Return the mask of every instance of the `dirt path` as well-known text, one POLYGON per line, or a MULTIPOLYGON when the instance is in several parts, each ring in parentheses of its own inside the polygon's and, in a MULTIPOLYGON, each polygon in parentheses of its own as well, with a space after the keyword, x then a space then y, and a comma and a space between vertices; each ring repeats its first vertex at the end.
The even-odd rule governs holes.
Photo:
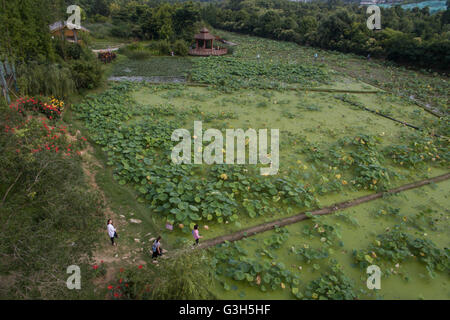
MULTIPOLYGON (((421 187, 433 183, 444 181, 450 178, 450 172, 436 177, 415 182, 398 187, 390 190, 369 195, 339 203, 320 209, 308 212, 311 214, 317 216, 330 214, 336 211, 341 210, 381 198, 382 197, 387 194, 393 194, 421 187)), ((280 227, 292 224, 309 218, 304 212, 293 216, 280 219, 267 223, 241 230, 234 233, 208 240, 200 244, 198 248, 208 248, 227 241, 234 241, 273 229, 275 226, 280 227)))
MULTIPOLYGON (((114 281, 115 277, 121 266, 131 263, 143 264, 147 263, 139 255, 132 259, 132 252, 136 252, 136 248, 126 244, 121 240, 116 247, 111 245, 106 234, 106 222, 110 217, 119 233, 128 225, 127 221, 115 213, 108 204, 107 198, 104 192, 99 186, 96 181, 96 171, 104 169, 103 165, 94 157, 94 151, 91 145, 80 152, 82 157, 82 169, 86 178, 88 185, 99 194, 102 201, 105 205, 104 209, 105 223, 104 228, 99 227, 99 233, 105 235, 104 239, 105 241, 98 245, 93 255, 94 263, 98 265, 102 264, 106 267, 106 272, 105 276, 95 279, 93 283, 100 287, 104 287, 114 281)), ((79 131, 73 136, 67 134, 68 141, 75 141, 80 133, 79 131)))

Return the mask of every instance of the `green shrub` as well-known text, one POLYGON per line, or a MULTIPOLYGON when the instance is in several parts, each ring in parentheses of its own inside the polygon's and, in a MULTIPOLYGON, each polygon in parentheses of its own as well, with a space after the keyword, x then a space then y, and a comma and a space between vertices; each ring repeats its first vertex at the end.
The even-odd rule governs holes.
POLYGON ((227 48, 227 53, 231 55, 234 53, 235 49, 235 47, 233 46, 229 46, 225 48, 227 48))
POLYGON ((206 252, 200 250, 190 251, 188 252, 171 254, 170 258, 166 260, 161 259, 157 268, 152 265, 145 267, 141 266, 137 266, 120 273, 117 283, 109 284, 108 287, 112 298, 140 300, 150 299, 155 300, 176 300, 209 299, 214 298, 210 291, 213 284, 213 273, 208 261, 206 252))
POLYGON ((170 43, 166 40, 163 40, 159 41, 157 46, 158 48, 159 53, 162 55, 168 55, 171 51, 170 43))
POLYGON ((77 43, 67 43, 66 48, 67 57, 70 59, 80 59, 83 50, 82 47, 77 43))
POLYGON ((91 89, 96 87, 100 84, 101 78, 101 67, 97 60, 75 60, 70 63, 70 68, 73 80, 75 83, 77 89, 91 89))
POLYGON ((159 41, 151 41, 147 46, 148 49, 154 51, 158 51, 159 49, 159 41))
POLYGON ((64 64, 40 64, 34 61, 26 64, 19 65, 17 69, 18 79, 18 86, 21 94, 26 95, 38 95, 40 94, 50 96, 52 95, 60 97, 66 97, 76 91, 76 85, 70 69, 64 64))
POLYGON ((142 60, 147 59, 151 56, 151 52, 148 51, 144 49, 141 49, 133 51, 128 51, 126 54, 129 59, 136 60, 142 60))
POLYGON ((81 55, 82 55, 83 49, 81 45, 77 43, 71 43, 64 41, 61 39, 58 39, 54 40, 53 44, 55 48, 55 52, 64 60, 73 59, 80 59, 81 55))
POLYGON ((119 49, 119 53, 124 55, 133 60, 141 60, 148 59, 152 54, 151 49, 148 47, 144 47, 142 44, 138 43, 133 43, 131 44, 126 46, 119 49))
POLYGON ((181 40, 176 40, 173 47, 173 50, 176 55, 184 56, 188 55, 188 47, 185 41, 181 40))
POLYGON ((131 27, 127 24, 120 24, 111 28, 110 33, 111 36, 121 38, 130 38, 132 35, 132 31, 131 27))

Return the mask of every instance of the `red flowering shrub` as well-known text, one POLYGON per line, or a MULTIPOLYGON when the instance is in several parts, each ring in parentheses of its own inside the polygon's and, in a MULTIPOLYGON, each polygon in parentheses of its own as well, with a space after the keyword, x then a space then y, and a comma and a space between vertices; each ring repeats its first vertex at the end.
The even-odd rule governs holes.
POLYGON ((92 267, 94 271, 94 276, 97 277, 103 276, 106 275, 106 268, 102 261, 101 260, 100 264, 94 264, 92 267))
POLYGON ((80 155, 80 150, 85 149, 87 139, 77 135, 72 142, 68 141, 67 136, 68 132, 66 126, 56 124, 55 120, 59 119, 61 112, 59 107, 31 98, 20 98, 14 103, 10 105, 10 109, 17 111, 19 115, 26 116, 26 119, 20 118, 13 121, 6 121, 4 125, 5 132, 15 134, 19 139, 19 147, 17 153, 22 149, 29 151, 33 154, 39 152, 45 151, 58 153, 63 155, 63 157, 70 156, 75 154, 80 155), (25 114, 29 110, 37 112, 44 113, 51 122, 50 124, 44 119, 25 114))
POLYGON ((148 280, 149 276, 148 270, 142 270, 144 269, 143 265, 139 265, 136 267, 126 270, 123 268, 120 269, 119 277, 114 284, 107 285, 111 299, 150 299, 151 286, 148 280))
POLYGON ((26 116, 28 111, 38 112, 44 114, 47 118, 51 120, 55 119, 59 119, 61 115, 61 109, 63 105, 59 102, 56 104, 31 97, 23 97, 18 99, 10 105, 10 109, 14 109, 24 116, 26 116))

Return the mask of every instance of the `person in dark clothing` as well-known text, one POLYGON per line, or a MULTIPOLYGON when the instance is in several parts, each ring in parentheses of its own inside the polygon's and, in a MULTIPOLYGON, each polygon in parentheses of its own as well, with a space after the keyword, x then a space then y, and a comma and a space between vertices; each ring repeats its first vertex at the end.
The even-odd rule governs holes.
POLYGON ((153 254, 152 253, 152 258, 156 258, 161 255, 162 255, 162 249, 160 245, 161 236, 158 236, 158 237, 154 242, 152 246, 152 250, 153 254))

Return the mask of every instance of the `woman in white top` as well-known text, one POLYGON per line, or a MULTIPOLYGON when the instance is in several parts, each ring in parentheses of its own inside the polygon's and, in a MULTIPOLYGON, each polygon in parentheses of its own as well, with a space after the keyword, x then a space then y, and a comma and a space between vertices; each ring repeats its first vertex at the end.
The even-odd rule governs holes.
POLYGON ((111 220, 110 218, 107 222, 107 228, 108 234, 111 240, 111 242, 113 246, 116 245, 114 241, 115 240, 113 239, 118 237, 116 231, 116 230, 113 225, 111 220))

